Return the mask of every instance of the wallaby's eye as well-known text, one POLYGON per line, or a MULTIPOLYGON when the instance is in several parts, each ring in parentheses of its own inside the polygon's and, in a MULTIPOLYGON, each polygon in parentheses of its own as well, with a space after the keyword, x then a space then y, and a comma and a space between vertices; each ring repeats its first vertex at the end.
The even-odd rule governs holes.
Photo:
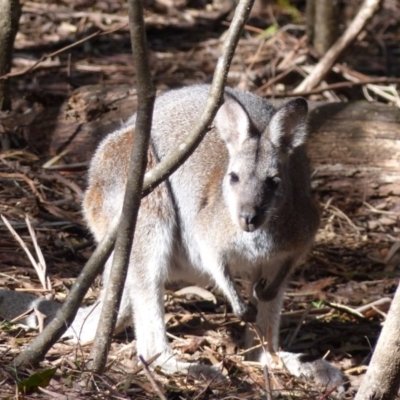
POLYGON ((231 183, 235 183, 239 182, 239 177, 236 173, 232 172, 228 175, 230 176, 230 181, 231 183))
POLYGON ((268 177, 266 181, 266 183, 267 187, 271 190, 277 190, 281 182, 281 180, 279 177, 275 176, 276 177, 268 177))

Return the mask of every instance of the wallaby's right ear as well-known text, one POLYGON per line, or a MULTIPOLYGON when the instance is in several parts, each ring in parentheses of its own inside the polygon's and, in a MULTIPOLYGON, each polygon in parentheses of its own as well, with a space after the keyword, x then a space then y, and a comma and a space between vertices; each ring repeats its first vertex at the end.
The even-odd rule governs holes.
POLYGON ((217 112, 214 122, 217 129, 223 140, 226 142, 229 152, 231 152, 239 148, 244 141, 250 136, 250 121, 246 112, 243 108, 237 101, 230 97, 225 95, 225 100, 217 112))
POLYGON ((273 116, 269 124, 269 136, 273 145, 284 150, 289 151, 294 148, 303 144, 305 141, 307 134, 307 127, 306 123, 308 107, 306 100, 302 98, 296 98, 284 104, 273 116))

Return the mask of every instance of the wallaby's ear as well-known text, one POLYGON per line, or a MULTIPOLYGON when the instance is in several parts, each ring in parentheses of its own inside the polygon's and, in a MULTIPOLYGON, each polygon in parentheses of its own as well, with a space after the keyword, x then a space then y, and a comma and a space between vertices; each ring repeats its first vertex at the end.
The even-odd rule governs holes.
POLYGON ((250 136, 250 121, 246 112, 238 102, 229 96, 225 96, 225 100, 217 112, 214 122, 217 129, 222 138, 226 143, 230 152, 240 147, 243 142, 250 136))
POLYGON ((302 98, 296 98, 281 106, 273 116, 269 124, 269 136, 273 145, 284 150, 290 150, 304 143, 307 135, 307 127, 306 122, 308 107, 306 100, 302 98))

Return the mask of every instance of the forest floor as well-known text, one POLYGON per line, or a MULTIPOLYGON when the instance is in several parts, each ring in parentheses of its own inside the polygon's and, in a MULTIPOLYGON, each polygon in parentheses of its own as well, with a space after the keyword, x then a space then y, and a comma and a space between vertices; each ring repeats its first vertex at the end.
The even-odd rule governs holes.
MULTIPOLYGON (((0 114, 0 212, 9 221, 33 254, 35 250, 24 219, 28 217, 36 233, 36 240, 44 256, 55 298, 61 302, 95 247, 81 215, 82 194, 86 185, 86 170, 93 151, 103 134, 96 135, 84 146, 77 142, 78 130, 62 140, 53 133, 54 119, 68 128, 70 121, 78 121, 79 127, 89 121, 100 121, 106 110, 100 98, 97 108, 81 102, 76 90, 87 85, 134 88, 135 80, 127 22, 127 9, 124 1, 78 0, 53 2, 24 0, 19 33, 16 40, 12 74, 13 112, 0 114), (54 113, 51 127, 42 125, 32 133, 30 122, 49 117, 49 110, 54 113), (93 38, 69 49, 64 48, 92 34, 93 38), (34 66, 43 55, 57 53, 34 66)), ((351 399, 357 390, 398 283, 400 256, 398 243, 400 207, 399 194, 370 198, 351 198, 345 190, 332 192, 319 186, 315 194, 320 205, 322 220, 315 246, 307 261, 291 278, 282 313, 281 345, 286 349, 325 357, 345 372, 348 380, 345 397, 351 399)), ((185 293, 166 291, 166 322, 172 345, 181 358, 223 365, 223 370, 230 378, 224 382, 200 382, 183 375, 168 376, 157 370, 150 373, 168 399, 265 399, 268 379, 274 398, 327 399, 334 395, 324 389, 289 376, 284 370, 267 372, 258 364, 244 361, 243 335, 245 327, 232 313, 221 295, 210 287, 204 293, 190 288, 185 293)), ((91 346, 73 346, 60 342, 51 349, 39 369, 29 368, 15 374, 11 362, 37 333, 4 322, 0 327, 0 398, 39 398, 70 399, 91 398, 140 399, 159 398, 148 376, 136 366, 131 332, 122 333, 113 340, 106 372, 97 377, 85 368, 91 346), (37 379, 47 382, 38 388, 37 379)), ((233 8, 232 1, 158 0, 146 10, 151 68, 157 89, 163 90, 188 84, 210 82, 233 8)), ((263 14, 252 15, 238 46, 228 78, 228 84, 272 98, 288 97, 319 59, 305 41, 304 2, 296 1, 297 9, 280 6, 268 6, 263 14)), ((400 77, 400 7, 387 0, 382 9, 326 78, 326 85, 303 95, 310 100, 347 102, 364 99, 398 105, 398 94, 390 79, 400 77), (377 90, 367 82, 378 77, 383 79, 377 90)), ((28 257, 5 225, 0 223, 0 287, 40 294, 45 293, 28 257)), ((99 280, 86 297, 86 303, 93 302, 99 293, 99 280)))

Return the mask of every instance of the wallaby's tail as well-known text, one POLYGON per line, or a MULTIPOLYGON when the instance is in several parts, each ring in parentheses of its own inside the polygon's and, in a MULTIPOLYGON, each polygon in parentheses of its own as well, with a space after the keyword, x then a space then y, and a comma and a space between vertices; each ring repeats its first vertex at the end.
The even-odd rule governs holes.
POLYGON ((31 294, 20 292, 16 292, 8 290, 0 290, 0 319, 8 321, 11 321, 28 312, 28 315, 16 321, 31 328, 38 328, 38 319, 33 310, 36 309, 46 316, 44 320, 44 325, 45 325, 54 318, 56 313, 61 306, 61 304, 57 302, 48 300, 43 297, 38 297, 31 294))
MULTIPOLYGON (((19 323, 33 329, 37 329, 39 325, 38 317, 33 310, 36 309, 45 315, 44 322, 44 326, 54 319, 62 304, 54 301, 48 300, 43 297, 39 297, 26 293, 0 289, 0 320, 11 321, 26 313, 28 314, 17 321, 19 323)), ((64 334, 63 337, 71 340, 71 342, 84 344, 95 339, 96 332, 100 317, 102 304, 98 302, 93 305, 86 307, 80 307, 72 324, 64 334)), ((121 331, 127 326, 132 325, 132 317, 130 312, 129 303, 123 300, 120 311, 115 332, 117 333, 121 331)))
MULTIPOLYGON (((29 313, 22 318, 15 321, 33 329, 37 329, 39 324, 37 316, 33 310, 36 309, 45 315, 44 322, 44 327, 54 318, 61 305, 60 303, 26 293, 0 289, 0 320, 11 321, 26 313, 29 313)), ((70 337, 73 342, 79 341, 83 343, 90 341, 94 339, 101 311, 101 307, 97 303, 92 306, 80 308, 71 327, 67 330, 63 337, 70 337)))

